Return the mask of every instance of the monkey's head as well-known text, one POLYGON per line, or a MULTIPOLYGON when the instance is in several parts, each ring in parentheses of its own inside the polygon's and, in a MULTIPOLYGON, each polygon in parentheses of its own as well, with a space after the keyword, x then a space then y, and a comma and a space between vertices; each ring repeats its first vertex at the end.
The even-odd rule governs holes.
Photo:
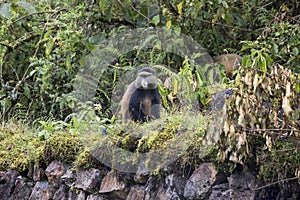
POLYGON ((135 87, 139 89, 143 89, 147 90, 156 89, 158 85, 156 77, 156 73, 154 69, 152 69, 149 67, 144 67, 138 71, 138 75, 135 81, 135 87))

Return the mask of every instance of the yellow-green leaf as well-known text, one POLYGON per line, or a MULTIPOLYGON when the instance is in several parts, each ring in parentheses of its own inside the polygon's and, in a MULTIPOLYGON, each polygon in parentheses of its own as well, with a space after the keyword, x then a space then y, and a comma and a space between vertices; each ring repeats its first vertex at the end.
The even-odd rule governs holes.
POLYGON ((166 28, 169 29, 170 29, 172 24, 171 20, 167 20, 169 21, 166 23, 166 28))
POLYGON ((181 16, 182 14, 183 2, 179 3, 177 6, 178 12, 181 16))
POLYGON ((54 44, 54 43, 52 39, 49 39, 45 46, 46 46, 45 53, 46 58, 49 58, 53 48, 54 44))
POLYGON ((174 82, 173 87, 174 87, 173 91, 173 95, 176 95, 178 91, 178 81, 175 77, 174 79, 174 80, 173 84, 174 82))
POLYGON ((66 64, 65 62, 66 66, 66 68, 69 72, 71 69, 71 56, 69 55, 67 55, 66 60, 66 64))

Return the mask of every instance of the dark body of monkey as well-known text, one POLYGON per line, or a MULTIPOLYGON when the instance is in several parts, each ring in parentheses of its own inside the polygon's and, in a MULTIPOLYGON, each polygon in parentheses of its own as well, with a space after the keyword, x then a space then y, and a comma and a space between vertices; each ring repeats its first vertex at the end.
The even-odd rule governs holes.
POLYGON ((146 122, 152 119, 156 119, 160 118, 160 103, 161 105, 160 95, 157 87, 158 85, 156 77, 156 71, 148 67, 145 67, 138 71, 137 78, 130 84, 125 92, 121 101, 121 110, 123 121, 127 122, 128 119, 132 119, 133 121, 146 122))
POLYGON ((232 73, 233 71, 238 69, 242 62, 242 57, 236 54, 223 54, 218 56, 217 56, 213 58, 213 60, 215 63, 219 63, 225 66, 226 72, 226 77, 233 79, 234 78, 232 73))

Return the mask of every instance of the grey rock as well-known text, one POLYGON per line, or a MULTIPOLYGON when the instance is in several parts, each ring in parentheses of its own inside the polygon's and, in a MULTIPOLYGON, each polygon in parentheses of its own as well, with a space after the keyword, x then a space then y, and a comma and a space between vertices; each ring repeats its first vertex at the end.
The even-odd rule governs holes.
POLYGON ((184 178, 180 176, 174 174, 170 174, 172 175, 167 176, 165 182, 166 180, 166 184, 168 188, 168 190, 173 194, 170 196, 177 196, 182 198, 183 196, 184 190, 187 180, 184 178))
POLYGON ((69 193, 67 186, 62 184, 58 190, 54 193, 53 198, 55 200, 67 200, 68 198, 68 191, 69 193))
POLYGON ((61 178, 63 183, 70 187, 74 185, 76 181, 75 174, 74 176, 74 171, 70 169, 67 169, 67 170, 63 176, 61 178))
POLYGON ((184 191, 184 197, 187 199, 208 199, 211 189, 217 178, 217 173, 218 173, 215 169, 212 163, 204 163, 199 166, 197 170, 194 171, 194 172, 188 180, 185 186, 184 191))
POLYGON ((29 199, 32 200, 48 200, 52 199, 53 195, 55 192, 55 190, 53 186, 47 182, 37 182, 34 187, 29 199))
POLYGON ((132 187, 131 188, 128 195, 126 200, 143 200, 145 196, 145 187, 143 186, 136 185, 132 187))
POLYGON ((81 189, 88 192, 93 193, 98 191, 102 180, 104 176, 98 169, 90 168, 91 169, 83 170, 79 170, 77 173, 77 178, 75 186, 75 188, 81 189))
POLYGON ((86 198, 86 194, 85 192, 81 190, 71 189, 67 186, 62 184, 58 190, 57 190, 53 196, 53 200, 85 200, 86 198))
POLYGON ((111 199, 126 199, 128 194, 129 188, 127 188, 124 182, 117 177, 116 173, 112 172, 109 172, 103 179, 100 188, 99 193, 102 194, 107 194, 110 198, 111 199))
POLYGON ((228 178, 229 186, 232 189, 237 189, 242 190, 246 189, 247 190, 254 186, 254 185, 256 181, 255 177, 250 173, 248 172, 238 171, 234 173, 228 178))
POLYGON ((212 191, 209 197, 209 200, 217 200, 215 199, 222 200, 226 200, 231 199, 231 190, 229 190, 229 185, 228 183, 224 183, 222 184, 221 184, 213 186, 212 191))
POLYGON ((28 173, 27 172, 27 177, 31 179, 36 182, 37 181, 46 181, 47 179, 47 178, 45 174, 45 170, 39 166, 39 163, 35 163, 33 167, 30 167, 28 173))
POLYGON ((69 193, 68 200, 85 200, 86 198, 86 194, 85 192, 81 190, 77 191, 71 191, 70 189, 69 193))
POLYGON ((52 161, 48 166, 45 171, 46 175, 48 178, 49 183, 51 183, 55 188, 59 188, 59 187, 61 183, 61 177, 65 174, 66 170, 66 168, 63 163, 62 163, 59 161, 52 161))
POLYGON ((86 200, 104 200, 104 198, 99 195, 92 194, 88 196, 86 200))
POLYGON ((15 182, 17 178, 17 172, 12 170, 8 170, 5 172, 1 171, 0 174, 0 196, 2 200, 6 200, 9 199, 9 196, 13 190, 15 182))
POLYGON ((39 167, 38 165, 34 165, 33 178, 34 181, 41 181, 46 180, 45 170, 44 169, 39 167))
POLYGON ((16 200, 20 199, 25 200, 29 199, 30 196, 34 185, 29 179, 21 176, 18 176, 15 183, 15 188, 11 196, 10 197, 11 200, 16 200))
POLYGON ((141 162, 138 166, 138 169, 134 177, 134 181, 137 183, 142 184, 146 184, 150 174, 150 172, 145 165, 145 162, 141 162))
POLYGON ((253 175, 249 172, 240 171, 236 171, 228 178, 229 186, 230 189, 232 189, 232 198, 240 200, 251 200, 255 199, 256 191, 251 189, 256 187, 257 181, 254 175, 253 175))

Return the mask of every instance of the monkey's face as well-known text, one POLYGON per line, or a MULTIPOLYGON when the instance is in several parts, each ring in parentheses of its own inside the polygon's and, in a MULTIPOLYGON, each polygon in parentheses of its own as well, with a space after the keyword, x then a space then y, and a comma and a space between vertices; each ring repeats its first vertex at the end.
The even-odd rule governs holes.
POLYGON ((137 78, 135 82, 135 87, 139 89, 142 89, 149 90, 157 88, 157 84, 158 86, 157 80, 155 74, 145 71, 143 71, 139 73, 137 78))

